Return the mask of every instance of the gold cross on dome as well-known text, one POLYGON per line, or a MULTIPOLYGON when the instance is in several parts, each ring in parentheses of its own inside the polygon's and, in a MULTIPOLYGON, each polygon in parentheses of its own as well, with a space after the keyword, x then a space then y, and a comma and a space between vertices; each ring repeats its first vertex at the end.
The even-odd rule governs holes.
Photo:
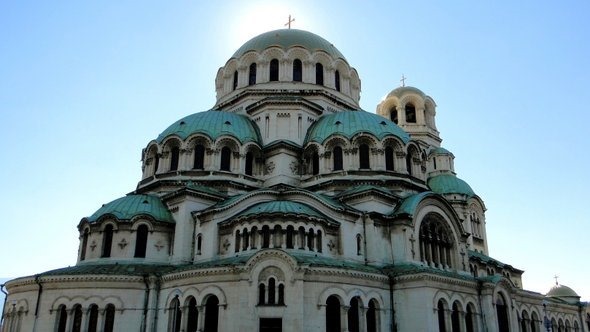
POLYGON ((559 276, 557 275, 554 276, 554 277, 556 285, 558 285, 558 280, 559 276))
POLYGON ((284 25, 284 26, 288 26, 288 29, 291 29, 291 23, 295 21, 295 18, 292 18, 291 15, 289 15, 288 20, 289 21, 285 24, 284 25))
POLYGON ((405 82, 406 78, 402 73, 402 76, 400 80, 402 88, 403 87, 405 87, 405 82))

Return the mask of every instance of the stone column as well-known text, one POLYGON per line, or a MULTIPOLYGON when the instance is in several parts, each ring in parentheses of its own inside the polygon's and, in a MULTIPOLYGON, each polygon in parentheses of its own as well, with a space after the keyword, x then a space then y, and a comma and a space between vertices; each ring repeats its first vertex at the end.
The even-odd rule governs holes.
POLYGON ((205 305, 198 305, 197 308, 198 313, 197 332, 202 332, 204 331, 205 317, 205 305))
POLYGON ((348 325, 348 311, 350 308, 350 306, 346 305, 342 305, 341 308, 340 320, 341 322, 341 331, 349 332, 348 325))

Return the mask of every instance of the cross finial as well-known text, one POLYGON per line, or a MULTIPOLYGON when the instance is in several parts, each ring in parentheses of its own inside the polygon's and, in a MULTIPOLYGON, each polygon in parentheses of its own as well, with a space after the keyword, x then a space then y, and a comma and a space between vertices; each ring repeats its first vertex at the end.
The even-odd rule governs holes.
POLYGON ((558 285, 558 277, 560 276, 556 275, 554 277, 556 285, 558 285))
POLYGON ((291 29, 291 23, 295 21, 295 18, 291 18, 291 14, 290 16, 289 14, 288 21, 284 26, 288 26, 288 29, 291 29))
POLYGON ((406 78, 402 73, 402 76, 400 80, 402 88, 403 87, 405 87, 405 82, 406 78))

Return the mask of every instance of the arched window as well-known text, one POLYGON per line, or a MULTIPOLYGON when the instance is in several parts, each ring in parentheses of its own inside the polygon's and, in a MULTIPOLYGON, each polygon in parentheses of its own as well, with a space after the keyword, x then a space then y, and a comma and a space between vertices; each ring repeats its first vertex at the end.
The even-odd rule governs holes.
POLYGON ((278 304, 281 305, 285 305, 284 292, 284 284, 279 284, 278 289, 279 298, 278 299, 278 304))
POLYGON ((199 255, 201 254, 202 244, 202 238, 203 238, 201 234, 198 234, 197 239, 197 245, 196 252, 197 250, 197 255, 199 255))
POLYGON ((452 237, 445 224, 439 217, 429 214, 424 219, 420 227, 420 233, 419 237, 420 241, 420 255, 422 261, 434 267, 443 268, 452 266, 451 252, 452 244, 452 237))
POLYGON ((115 310, 115 306, 112 304, 108 304, 106 307, 105 311, 104 332, 113 332, 114 330, 115 310))
POLYGON ((336 70, 335 73, 335 89, 338 91, 340 91, 341 87, 340 89, 340 74, 338 70, 336 70))
POLYGON ((179 161, 179 154, 180 152, 179 147, 173 147, 171 150, 170 169, 170 171, 174 171, 178 169, 179 161))
POLYGON ((387 146, 385 149, 385 156, 386 170, 391 171, 395 170, 394 169, 394 150, 391 146, 387 146))
POLYGON ((370 169, 369 150, 369 146, 366 144, 361 144, 359 147, 359 161, 360 169, 370 169))
POLYGON ((270 231, 269 226, 266 225, 262 227, 262 248, 269 248, 270 244, 270 231))
POLYGON ((405 107, 406 123, 416 123, 416 112, 414 104, 408 103, 405 107))
POLYGON ((236 230, 235 237, 235 252, 239 252, 239 251, 241 247, 241 235, 239 230, 236 230))
POLYGON ((459 309, 457 303, 455 303, 457 302, 453 303, 451 317, 452 328, 452 332, 460 332, 460 324, 459 309))
POLYGON ((65 305, 61 305, 58 309, 58 315, 56 316, 58 320, 57 323, 57 332, 64 332, 66 331, 67 321, 67 311, 65 305))
POLYGON ((238 70, 234 71, 233 77, 232 90, 236 90, 238 83, 238 71, 236 71, 238 70))
POLYGON ((218 307, 219 301, 216 296, 212 295, 207 299, 205 309, 205 317, 204 332, 218 332, 218 321, 219 311, 218 307))
POLYGON ((296 58, 293 62, 293 81, 297 81, 301 82, 302 80, 302 64, 301 60, 297 59, 296 58))
POLYGON ((315 240, 315 233, 313 229, 309 229, 307 237, 307 244, 308 250, 312 251, 314 250, 315 240))
POLYGON ((506 302, 502 294, 498 293, 497 295, 496 304, 497 320, 498 324, 499 332, 508 332, 509 330, 508 310, 506 302))
POLYGON ((353 332, 359 332, 359 326, 360 328, 359 319, 359 302, 357 298, 358 297, 353 297, 350 302, 350 306, 347 313, 348 325, 348 331, 353 332))
POLYGON ((396 124, 398 124, 398 114, 397 110, 395 106, 394 105, 390 111, 390 120, 396 124))
POLYGON ((375 302, 375 300, 373 299, 369 301, 369 303, 368 308, 366 312, 366 321, 367 329, 366 327, 367 332, 376 332, 377 330, 377 312, 375 302))
POLYGON ((197 144, 194 149, 194 159, 193 168, 196 169, 204 169, 204 161, 205 149, 204 145, 200 144, 197 144))
POLYGON ((96 304, 92 304, 89 309, 88 327, 87 332, 95 332, 97 331, 98 317, 98 307, 96 304))
POLYGON ((525 310, 523 310, 520 319, 520 324, 521 332, 527 332, 528 330, 528 323, 529 319, 528 314, 525 310))
POLYGON ((341 332, 340 316, 340 312, 341 310, 340 306, 340 302, 336 296, 333 295, 327 298, 326 305, 326 332, 341 332))
POLYGON ((81 305, 78 304, 74 306, 74 315, 73 319, 72 332, 79 332, 81 331, 82 319, 82 309, 81 305))
POLYGON ((169 317, 169 330, 172 332, 180 332, 182 317, 182 310, 180 306, 180 302, 178 298, 178 296, 176 296, 172 301, 170 304, 169 317))
MULTIPOLYGON (((531 313, 531 317, 530 328, 531 332, 536 332, 537 330, 537 325, 539 321, 539 319, 536 313, 534 312, 531 313)), ((589 327, 590 329, 590 326, 589 327)))
POLYGON ((466 332, 474 332, 474 313, 473 306, 472 304, 468 304, 466 309, 465 320, 466 332))
POLYGON ((252 176, 253 172, 253 156, 252 152, 248 152, 246 155, 245 168, 245 174, 251 176, 252 176))
POLYGON ((147 243, 148 233, 148 227, 143 224, 137 227, 136 235, 135 252, 134 257, 139 258, 145 258, 146 256, 147 243))
POLYGON ((316 152, 314 152, 311 157, 312 157, 311 163, 312 161, 312 174, 315 175, 319 174, 319 154, 316 152))
POLYGON ((274 305, 275 304, 275 299, 276 283, 274 278, 270 278, 268 282, 268 304, 274 305))
POLYGON ((87 227, 84 231, 82 239, 81 249, 80 258, 81 261, 85 260, 87 244, 88 242, 89 233, 89 229, 87 227))
POLYGON ((406 155, 406 168, 409 175, 413 175, 413 157, 411 151, 407 151, 409 152, 406 155))
POLYGON ((154 167, 153 174, 154 176, 157 172, 159 167, 159 155, 156 153, 154 157, 154 167))
POLYGON ((249 79, 248 83, 249 85, 253 85, 256 84, 256 75, 257 67, 256 63, 252 63, 249 67, 249 79))
POLYGON ((258 239, 258 230, 256 226, 253 226, 251 232, 250 236, 251 238, 250 243, 251 245, 251 249, 257 249, 258 239))
POLYGON ((242 244, 242 248, 243 250, 247 250, 249 247, 249 237, 248 230, 246 229, 244 229, 242 233, 242 240, 243 238, 242 244))
POLYGON ((286 247, 289 249, 293 249, 294 247, 294 228, 293 226, 289 226, 287 227, 286 240, 286 247))
POLYGON ((324 76, 323 65, 320 63, 316 63, 315 67, 316 75, 316 84, 321 85, 325 84, 324 83, 324 76))
POLYGON ((272 229, 273 242, 273 244, 272 242, 274 248, 282 248, 283 244, 282 241, 283 243, 282 229, 280 225, 275 225, 273 231, 272 229))
POLYGON ((316 238, 316 242, 317 252, 322 252, 322 234, 321 230, 318 230, 317 233, 316 238))
POLYGON ((113 235, 113 226, 109 224, 104 228, 103 235, 102 255, 100 256, 105 258, 111 256, 112 239, 113 235))
POLYGON ((221 158, 220 169, 223 171, 231 171, 231 149, 226 146, 222 148, 221 153, 221 158))
POLYGON ((188 305, 187 329, 185 330, 188 332, 196 332, 198 327, 198 316, 197 303, 195 298, 191 296, 188 305))
POLYGON ((437 310, 438 322, 439 332, 446 332, 445 312, 445 306, 442 300, 439 300, 437 306, 437 310))
POLYGON ((336 146, 333 150, 333 169, 334 171, 343 170, 343 152, 341 147, 340 146, 336 146))
POLYGON ((305 229, 303 227, 299 227, 299 249, 305 249, 305 229))
POLYGON ((278 81, 279 79, 279 63, 277 59, 272 59, 270 62, 270 70, 269 77, 270 81, 278 81))
POLYGON ((362 238, 360 234, 357 234, 356 237, 356 243, 357 251, 357 255, 361 255, 362 251, 362 238))

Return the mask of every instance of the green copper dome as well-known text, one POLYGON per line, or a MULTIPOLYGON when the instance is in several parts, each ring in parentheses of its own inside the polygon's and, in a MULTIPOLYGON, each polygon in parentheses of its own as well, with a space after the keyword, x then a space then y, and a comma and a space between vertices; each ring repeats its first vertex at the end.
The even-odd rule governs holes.
POLYGON ((441 174, 428 179, 428 185, 431 190, 436 193, 441 194, 461 194, 466 195, 470 197, 475 196, 475 194, 471 187, 463 180, 459 178, 452 174, 441 174))
POLYGON ((268 214, 281 213, 279 214, 304 215, 310 217, 325 219, 326 217, 316 210, 304 204, 296 202, 290 201, 279 200, 277 201, 272 201, 260 203, 253 206, 245 210, 238 214, 238 217, 245 217, 253 215, 268 214))
POLYGON ((156 140, 159 144, 167 137, 171 135, 177 135, 183 140, 193 134, 198 133, 205 135, 214 140, 223 135, 228 135, 237 139, 240 143, 253 142, 260 143, 261 141, 258 129, 254 123, 248 118, 242 115, 214 110, 192 114, 177 121, 159 135, 156 140))
POLYGON ((546 296, 551 297, 570 297, 579 298, 579 295, 571 288, 567 286, 563 285, 556 285, 550 289, 546 296))
POLYGON ((108 214, 113 216, 120 220, 129 220, 138 215, 149 215, 158 221, 174 223, 174 219, 167 208, 162 202, 159 197, 151 195, 129 195, 115 200, 104 205, 88 218, 87 221, 92 223, 96 221, 101 217, 108 214))
POLYGON ((234 54, 231 58, 238 58, 250 51, 262 52, 268 48, 273 47, 278 47, 286 51, 293 47, 301 47, 311 52, 319 51, 323 51, 327 53, 335 59, 339 58, 346 60, 337 48, 331 43, 319 36, 310 32, 296 29, 283 29, 279 30, 271 31, 259 35, 251 39, 241 46, 234 54))
POLYGON ((322 144, 333 135, 341 135, 350 139, 354 136, 363 133, 370 134, 381 140, 387 136, 394 136, 399 138, 405 143, 409 142, 410 136, 393 122, 381 116, 361 110, 354 111, 344 111, 332 114, 325 115, 319 118, 308 130, 305 143, 314 142, 322 144))

